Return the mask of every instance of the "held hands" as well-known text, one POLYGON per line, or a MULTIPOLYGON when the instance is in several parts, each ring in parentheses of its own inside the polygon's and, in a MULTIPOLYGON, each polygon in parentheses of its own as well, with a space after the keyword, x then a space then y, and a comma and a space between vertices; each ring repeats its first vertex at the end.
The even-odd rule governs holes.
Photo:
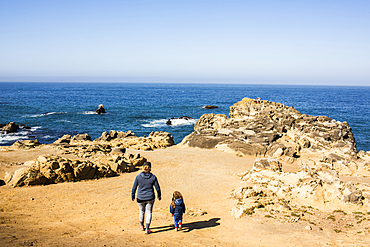
POLYGON ((158 197, 159 202, 161 199, 161 197, 158 197))

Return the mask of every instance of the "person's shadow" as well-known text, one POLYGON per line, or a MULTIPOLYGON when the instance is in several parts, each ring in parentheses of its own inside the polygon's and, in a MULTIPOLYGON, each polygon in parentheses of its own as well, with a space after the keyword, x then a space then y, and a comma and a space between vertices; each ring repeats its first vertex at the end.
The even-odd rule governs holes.
MULTIPOLYGON (((183 223, 182 226, 182 231, 185 232, 189 232, 193 230, 208 228, 215 227, 219 225, 220 225, 220 223, 216 222, 220 220, 220 218, 212 218, 212 219, 201 221, 192 222, 188 223, 183 223)), ((152 227, 151 230, 153 230, 153 233, 157 233, 167 231, 174 230, 174 224, 171 224, 167 226, 156 227, 152 227)))

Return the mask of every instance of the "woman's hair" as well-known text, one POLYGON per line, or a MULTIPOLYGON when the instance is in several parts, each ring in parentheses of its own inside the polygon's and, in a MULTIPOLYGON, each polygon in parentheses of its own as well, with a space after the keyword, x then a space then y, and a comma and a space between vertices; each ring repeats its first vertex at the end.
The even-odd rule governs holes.
POLYGON ((144 162, 143 166, 143 170, 146 174, 147 173, 151 172, 151 163, 149 162, 144 162))
POLYGON ((172 207, 174 210, 175 206, 175 199, 183 199, 183 198, 182 194, 178 191, 174 191, 173 193, 172 202, 172 207))

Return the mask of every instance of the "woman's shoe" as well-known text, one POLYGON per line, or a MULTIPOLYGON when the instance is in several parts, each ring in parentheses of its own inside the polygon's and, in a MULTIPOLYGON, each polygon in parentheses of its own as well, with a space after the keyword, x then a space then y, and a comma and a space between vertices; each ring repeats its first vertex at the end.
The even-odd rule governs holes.
POLYGON ((145 230, 144 226, 140 226, 140 230, 143 231, 145 230))
POLYGON ((149 234, 153 232, 152 231, 148 229, 149 230, 145 230, 145 234, 149 234))

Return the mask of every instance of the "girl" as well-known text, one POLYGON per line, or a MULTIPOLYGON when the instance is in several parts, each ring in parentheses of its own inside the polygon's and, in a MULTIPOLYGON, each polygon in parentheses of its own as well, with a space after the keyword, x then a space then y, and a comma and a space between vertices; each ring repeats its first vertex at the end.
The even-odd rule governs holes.
POLYGON ((182 217, 184 212, 185 214, 185 205, 181 193, 177 191, 174 191, 171 205, 170 206, 170 211, 172 215, 173 216, 174 216, 175 231, 182 230, 182 217))

